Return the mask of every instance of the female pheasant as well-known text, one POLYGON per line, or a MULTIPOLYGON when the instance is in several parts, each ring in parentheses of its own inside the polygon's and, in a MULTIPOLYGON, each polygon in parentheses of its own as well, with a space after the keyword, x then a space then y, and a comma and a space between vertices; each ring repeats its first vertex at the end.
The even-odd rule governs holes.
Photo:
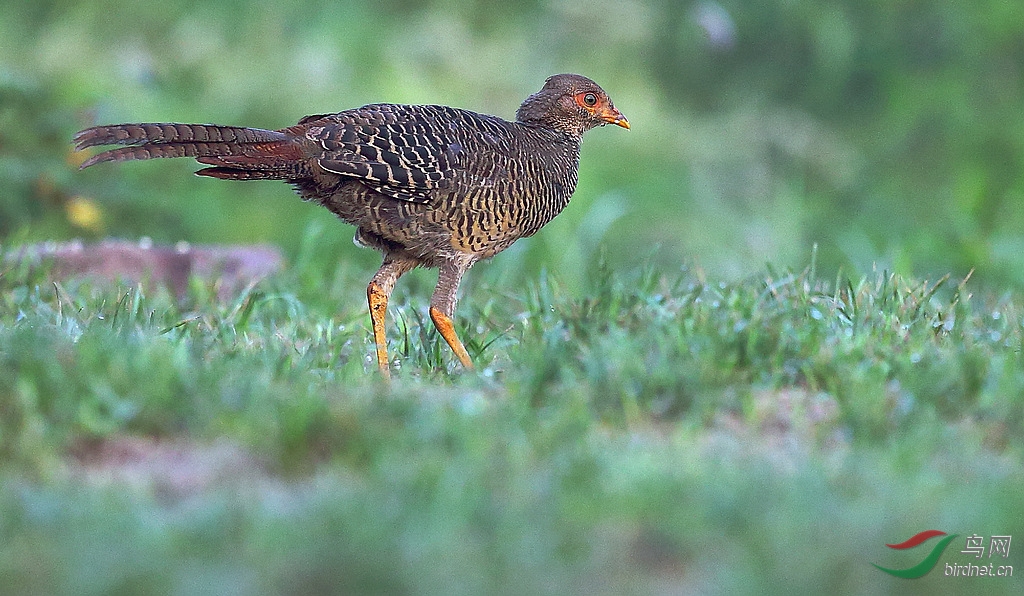
POLYGON ((429 312, 435 326, 464 366, 472 369, 471 359, 451 324, 460 279, 473 264, 501 252, 522 237, 533 235, 567 205, 576 186, 581 138, 587 130, 610 123, 629 129, 629 124, 600 86, 579 74, 558 74, 547 79, 542 89, 522 102, 513 121, 439 105, 372 104, 334 114, 307 116, 292 127, 274 130, 198 124, 125 124, 87 128, 73 137, 78 150, 101 145, 125 145, 93 156, 82 164, 82 169, 101 162, 188 156, 207 166, 195 174, 230 180, 286 180, 306 200, 316 201, 356 228, 356 242, 383 252, 383 263, 368 285, 367 294, 379 367, 384 377, 390 377, 384 320, 388 301, 398 277, 418 266, 440 269, 429 312))

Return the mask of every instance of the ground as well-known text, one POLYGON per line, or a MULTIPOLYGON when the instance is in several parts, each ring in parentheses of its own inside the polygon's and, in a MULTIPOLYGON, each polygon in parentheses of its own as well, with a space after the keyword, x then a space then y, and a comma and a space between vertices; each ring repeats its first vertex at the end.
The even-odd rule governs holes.
MULTIPOLYGON (((947 578, 942 564, 971 562, 957 538, 931 573, 918 581, 893 578, 873 567, 910 568, 927 554, 886 549, 924 529, 989 536, 1019 533, 1024 502, 1022 328, 1024 313, 1016 296, 973 292, 970 280, 915 280, 880 272, 858 279, 819 280, 814 271, 772 271, 735 283, 715 283, 699 270, 613 272, 596 263, 581 294, 565 292, 553 274, 520 289, 480 276, 468 285, 456 322, 479 369, 463 371, 425 318, 426 293, 398 292, 391 312, 390 347, 397 368, 391 385, 377 375, 364 301, 365 273, 301 261, 226 296, 216 278, 192 277, 184 295, 138 284, 49 279, 47 271, 9 263, 0 278, 0 582, 10 594, 592 593, 823 593, 1020 593, 1020 574, 1013 578, 947 578)), ((1022 569, 1020 550, 1012 547, 1005 563, 1022 569)))

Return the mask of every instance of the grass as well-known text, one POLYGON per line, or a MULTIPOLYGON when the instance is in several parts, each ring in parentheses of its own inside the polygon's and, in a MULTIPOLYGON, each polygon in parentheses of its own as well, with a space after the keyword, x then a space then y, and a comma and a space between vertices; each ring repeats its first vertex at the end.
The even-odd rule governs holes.
POLYGON ((463 372, 425 319, 426 292, 398 294, 390 313, 390 350, 397 367, 390 387, 376 375, 362 290, 369 272, 327 266, 327 256, 302 253, 290 270, 262 281, 228 303, 218 302, 215 282, 194 280, 189 296, 180 302, 164 291, 47 281, 45 273, 10 264, 0 277, 0 582, 5 594, 692 593, 1020 593, 1023 550, 1011 546, 1015 578, 944 578, 943 563, 974 563, 957 538, 932 573, 920 580, 897 580, 870 566, 911 567, 926 554, 883 547, 931 527, 963 535, 1020 535, 1024 496, 1024 362, 1021 357, 1024 305, 1016 295, 971 295, 970 280, 913 280, 885 273, 823 280, 813 271, 772 271, 730 285, 709 280, 703 272, 612 271, 598 259, 579 294, 565 291, 555 275, 543 275, 525 288, 510 288, 485 275, 471 279, 456 321, 479 370, 463 372))

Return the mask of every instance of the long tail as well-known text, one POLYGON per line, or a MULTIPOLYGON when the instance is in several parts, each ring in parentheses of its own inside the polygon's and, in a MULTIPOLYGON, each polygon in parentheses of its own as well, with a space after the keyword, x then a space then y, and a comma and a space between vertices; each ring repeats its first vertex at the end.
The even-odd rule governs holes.
POLYGON ((105 145, 126 145, 119 148, 108 150, 91 157, 81 164, 81 169, 103 162, 178 157, 194 157, 201 163, 217 166, 200 170, 195 174, 227 179, 247 180, 256 179, 295 179, 304 177, 306 165, 300 148, 293 137, 283 132, 261 129, 200 124, 158 123, 142 123, 92 127, 79 132, 74 138, 76 150, 105 145))

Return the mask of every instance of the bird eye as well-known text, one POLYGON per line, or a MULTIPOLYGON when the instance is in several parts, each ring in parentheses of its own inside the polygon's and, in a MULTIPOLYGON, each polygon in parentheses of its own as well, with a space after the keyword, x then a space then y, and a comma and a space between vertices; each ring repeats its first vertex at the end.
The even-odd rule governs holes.
POLYGON ((601 100, 600 96, 595 92, 579 92, 574 95, 573 98, 578 106, 592 113, 594 112, 594 108, 597 107, 601 100))

